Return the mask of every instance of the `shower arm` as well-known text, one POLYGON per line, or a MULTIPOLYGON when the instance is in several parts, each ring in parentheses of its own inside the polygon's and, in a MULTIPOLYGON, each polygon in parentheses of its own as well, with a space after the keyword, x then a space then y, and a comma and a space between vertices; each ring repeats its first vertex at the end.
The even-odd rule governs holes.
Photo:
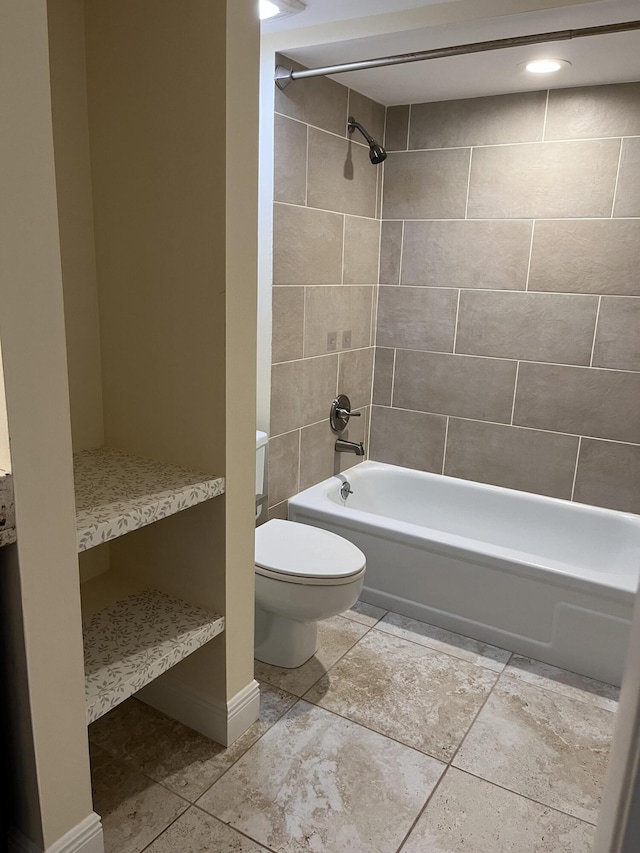
POLYGON ((376 141, 365 129, 360 123, 351 117, 349 117, 348 122, 348 129, 349 133, 353 133, 355 129, 359 130, 370 146, 377 145, 376 141))
POLYGON ((640 30, 640 20, 612 24, 527 35, 446 47, 417 52, 384 57, 310 69, 293 70, 280 65, 276 66, 275 82, 279 89, 284 89, 294 80, 339 74, 354 71, 397 65, 501 49, 570 40, 577 38, 640 30))

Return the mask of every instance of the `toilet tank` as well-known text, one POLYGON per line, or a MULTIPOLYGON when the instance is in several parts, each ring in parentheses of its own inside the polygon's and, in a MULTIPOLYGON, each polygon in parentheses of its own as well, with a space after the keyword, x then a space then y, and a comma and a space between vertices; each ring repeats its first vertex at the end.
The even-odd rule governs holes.
MULTIPOLYGON (((268 442, 268 435, 264 432, 256 431, 256 498, 260 495, 264 494, 265 480, 266 447, 268 442)), ((257 506, 256 519, 261 514, 263 504, 259 503, 257 506)))

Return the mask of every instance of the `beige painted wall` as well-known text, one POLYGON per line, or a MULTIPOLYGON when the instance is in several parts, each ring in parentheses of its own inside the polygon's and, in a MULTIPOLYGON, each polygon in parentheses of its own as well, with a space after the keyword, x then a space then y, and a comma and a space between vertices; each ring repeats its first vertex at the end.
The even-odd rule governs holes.
POLYGON ((227 0, 226 152, 226 398, 226 472, 227 478, 226 521, 227 691, 227 697, 232 697, 253 679, 255 458, 256 358, 258 182, 259 38, 259 29, 253 0, 227 0))
POLYGON ((11 463, 9 437, 6 407, 6 400, 2 360, 2 352, 0 346, 0 470, 11 472, 11 463))
POLYGON ((87 1, 87 71, 103 376, 106 443, 119 449, 226 475, 226 499, 182 514, 112 545, 112 564, 116 571, 134 573, 226 615, 226 633, 176 668, 174 675, 220 703, 253 680, 253 549, 256 278, 258 25, 251 0, 225 3, 196 0, 188 5, 143 0, 137 3, 87 1), (188 569, 181 555, 188 550, 188 569))
POLYGON ((3 259, 0 328, 12 450, 16 508, 20 537, 10 578, 2 574, 6 602, 15 616, 22 611, 25 647, 13 646, 11 709, 15 725, 14 744, 19 756, 33 754, 33 763, 19 760, 14 781, 18 802, 14 823, 32 842, 47 847, 92 812, 85 720, 83 665, 73 487, 71 477, 71 445, 55 181, 53 157, 46 1, 7 0, 1 6, 0 33, 3 61, 12 73, 2 76, 3 135, 0 156, 0 250, 3 259))
POLYGON ((100 340, 94 242, 92 188, 91 182, 85 63, 84 14, 84 0, 49 0, 49 34, 52 102, 60 243, 64 289, 64 301, 73 448, 78 450, 102 446, 104 442, 100 340))

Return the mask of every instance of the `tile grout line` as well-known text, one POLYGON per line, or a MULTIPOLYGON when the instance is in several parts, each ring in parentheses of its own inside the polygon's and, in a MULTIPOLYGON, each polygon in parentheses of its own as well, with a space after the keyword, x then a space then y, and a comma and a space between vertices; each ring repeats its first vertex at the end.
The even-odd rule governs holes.
MULTIPOLYGON (((528 290, 508 288, 494 289, 483 287, 465 287, 450 285, 433 285, 403 284, 402 288, 427 291, 460 291, 475 293, 511 294, 521 294, 528 293, 535 296, 541 296, 592 297, 605 296, 609 299, 623 299, 640 300, 640 294, 599 294, 593 291, 587 292, 528 290)), ((290 283, 286 284, 274 284, 273 288, 314 287, 325 288, 340 287, 340 284, 309 284, 290 283)), ((346 285, 350 287, 375 287, 379 285, 373 284, 346 285)), ((396 287, 397 285, 382 284, 383 287, 396 287)), ((478 356, 489 358, 497 358, 494 356, 478 356)))
MULTIPOLYGON (((616 135, 614 136, 590 137, 577 137, 562 139, 532 140, 526 141, 517 141, 501 143, 477 143, 462 145, 455 145, 442 147, 422 148, 410 148, 392 151, 393 154, 414 153, 449 151, 458 151, 473 148, 480 149, 533 146, 538 145, 558 144, 562 145, 569 144, 614 141, 622 137, 616 135)), ((638 134, 625 135, 624 139, 631 139, 640 138, 638 134)), ((325 131, 321 128, 317 129, 327 133, 333 133, 330 131, 325 131)))
POLYGON ((445 471, 446 457, 449 426, 450 416, 446 416, 445 433, 444 439, 443 454, 442 468, 441 473, 444 477, 445 471))
MULTIPOLYGON (((422 355, 430 355, 463 358, 469 358, 480 360, 530 364, 545 367, 558 367, 579 370, 596 370, 609 373, 640 374, 640 370, 634 370, 626 368, 592 367, 588 364, 584 364, 538 361, 520 357, 495 356, 440 350, 433 350, 413 349, 396 346, 397 349, 407 353, 414 353, 422 355)), ((337 353, 322 353, 306 357, 302 359, 294 359, 283 362, 278 362, 273 365, 288 364, 298 361, 330 356, 337 353)), ((381 348, 394 349, 394 345, 388 345, 381 348)), ((354 349, 366 349, 369 347, 365 346, 354 349)))
POLYGON ((502 422, 486 420, 455 415, 448 415, 442 412, 434 412, 415 409, 411 409, 401 406, 396 406, 386 405, 378 403, 377 405, 383 408, 391 408, 403 411, 419 414, 425 414, 444 418, 449 417, 459 420, 480 424, 488 424, 501 427, 509 427, 513 426, 516 429, 528 430, 545 433, 552 435, 588 438, 597 441, 634 447, 640 447, 640 442, 630 442, 617 439, 603 438, 598 436, 584 435, 573 433, 560 432, 556 430, 540 427, 533 427, 521 424, 516 424, 512 425, 506 421, 502 422))
POLYGON ((517 361, 516 366, 513 397, 511 412, 510 426, 514 426, 514 418, 516 401, 517 387, 519 373, 520 361, 517 361))
MULTIPOLYGON (((306 125, 309 128, 334 137, 348 143, 350 139, 347 135, 347 125, 348 113, 345 119, 345 134, 343 135, 331 130, 313 124, 302 119, 296 118, 274 110, 274 115, 276 115, 297 123, 306 125)), ((359 142, 356 138, 352 142, 362 148, 368 148, 368 144, 359 142)))
POLYGON ((308 205, 308 187, 309 183, 308 179, 309 167, 309 126, 307 123, 306 128, 306 152, 305 175, 305 199, 304 206, 307 207, 308 205))
POLYGON ((452 769, 456 770, 482 782, 484 782, 510 794, 532 803, 544 809, 549 809, 554 812, 570 818, 582 824, 593 827, 598 826, 596 824, 553 806, 506 787, 492 780, 487 779, 471 771, 452 765, 452 769))
POLYGON ((302 457, 302 451, 301 442, 302 432, 302 428, 298 428, 298 455, 297 478, 297 487, 298 493, 300 490, 301 477, 302 457))
POLYGON ((397 350, 398 349, 394 348, 393 353, 392 375, 391 382, 391 390, 390 407, 393 408, 394 392, 395 388, 396 366, 396 362, 397 350))
POLYGON ((465 207, 464 220, 468 220, 469 194, 470 196, 471 171, 472 165, 473 151, 473 147, 470 148, 468 171, 468 175, 466 192, 465 207))
MULTIPOLYGON (((480 663, 473 662, 468 659, 444 650, 439 647, 428 645, 385 630, 379 627, 379 624, 384 621, 384 617, 381 617, 378 622, 371 626, 371 630, 402 640, 411 644, 431 651, 437 654, 441 654, 455 661, 462 662, 486 671, 490 672, 497 676, 501 676, 506 668, 514 653, 507 649, 496 646, 491 647, 509 653, 509 657, 503 665, 503 669, 495 669, 480 663)), ((458 633, 458 636, 472 640, 474 639, 458 633)), ((387 611, 386 616, 390 613, 396 615, 393 611, 387 611)), ((491 646, 493 644, 483 643, 487 646, 491 646)), ((494 662, 500 664, 499 660, 494 662)), ((449 633, 456 634, 456 632, 450 632, 449 633)))
MULTIPOLYGON (((328 213, 337 216, 349 216, 370 221, 379 221, 376 216, 366 216, 362 214, 347 212, 325 208, 317 207, 310 205, 299 204, 294 202, 278 200, 274 200, 274 205, 278 205, 283 206, 301 209, 305 209, 323 213, 328 213)), ((640 217, 629 217, 627 218, 640 219, 640 217)), ((491 222, 495 220, 487 220, 491 222)), ((607 221, 610 219, 607 216, 607 221)), ((602 217, 596 217, 599 219, 602 217)))
MULTIPOLYGON (((212 814, 196 804, 194 804, 194 808, 198 809, 203 814, 235 832, 257 846, 260 850, 264 850, 268 853, 276 853, 276 851, 271 847, 266 846, 263 842, 257 840, 251 836, 240 830, 237 827, 230 823, 226 823, 220 818, 212 814)), ((175 853, 180 853, 180 851, 175 851, 175 853)))
POLYGON ((457 295, 456 308, 454 327, 454 332, 452 348, 453 347, 451 354, 456 354, 457 335, 458 331, 459 312, 461 297, 461 289, 458 289, 457 295))
POLYGON ((523 292, 529 292, 529 286, 531 266, 534 241, 534 235, 536 219, 533 219, 532 222, 531 234, 528 259, 526 276, 525 287, 523 292))
POLYGON ((541 142, 547 141, 545 137, 546 137, 546 130, 548 111, 549 104, 550 98, 550 89, 547 89, 546 93, 545 106, 543 121, 542 135, 541 142))
POLYGON ((396 853, 401 853, 413 832, 440 786, 446 776, 450 766, 446 764, 444 769, 419 812, 409 829, 403 838, 399 847, 397 848, 396 853))
POLYGON ((398 286, 402 286, 402 276, 404 257, 404 253, 405 231, 406 221, 402 219, 401 224, 401 234, 400 249, 398 265, 398 286))
POLYGON ((615 180, 611 211, 611 218, 614 218, 615 205, 616 201, 618 186, 623 151, 624 143, 624 137, 620 137, 620 149, 619 154, 615 180))
POLYGON ((341 280, 340 284, 344 287, 344 272, 345 252, 346 230, 346 214, 343 213, 342 238, 342 247, 341 270, 341 280))
POLYGON ((579 462, 580 454, 581 450, 582 436, 579 436, 576 454, 576 459, 573 477, 571 492, 571 496, 570 500, 574 502, 575 489, 576 485, 579 462))
POLYGON ((406 138, 406 149, 407 153, 410 149, 409 148, 410 133, 412 113, 412 104, 409 104, 408 107, 407 131, 406 138))
POLYGON ((589 367, 594 367, 593 360, 594 362, 595 349, 600 311, 601 309, 602 295, 598 296, 598 301, 595 319, 594 329, 591 352, 590 357, 589 367))

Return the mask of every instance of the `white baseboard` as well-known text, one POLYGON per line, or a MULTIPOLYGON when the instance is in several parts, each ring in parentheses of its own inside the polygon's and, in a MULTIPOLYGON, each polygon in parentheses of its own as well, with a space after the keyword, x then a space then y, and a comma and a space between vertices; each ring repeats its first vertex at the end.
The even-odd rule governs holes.
POLYGON ((104 853, 103 831, 100 818, 96 813, 91 814, 51 845, 45 849, 35 844, 15 829, 10 830, 9 837, 9 853, 104 853))
POLYGON ((180 681, 168 672, 136 693, 137 698, 224 746, 229 746, 243 734, 259 717, 260 701, 259 683, 253 680, 225 704, 216 702, 209 697, 180 681))

